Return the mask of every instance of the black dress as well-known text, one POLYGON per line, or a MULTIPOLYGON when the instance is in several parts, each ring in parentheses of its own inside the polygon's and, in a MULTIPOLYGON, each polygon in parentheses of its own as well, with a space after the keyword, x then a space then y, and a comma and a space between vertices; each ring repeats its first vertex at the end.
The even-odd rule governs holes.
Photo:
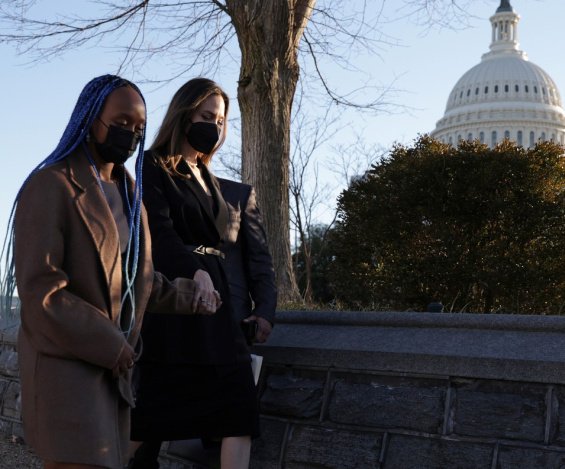
POLYGON ((137 367, 136 406, 132 412, 132 441, 173 440, 193 438, 219 438, 229 436, 258 436, 258 404, 249 355, 241 328, 232 310, 228 285, 221 256, 195 254, 194 248, 201 245, 221 250, 227 224, 227 210, 216 179, 201 162, 199 168, 211 192, 211 199, 204 191, 183 160, 177 170, 187 177, 171 176, 156 163, 151 152, 146 152, 143 170, 143 200, 147 210, 152 239, 152 249, 155 268, 170 279, 181 277, 193 278, 197 269, 207 270, 224 303, 214 315, 167 315, 146 313, 142 327, 143 353, 137 367))

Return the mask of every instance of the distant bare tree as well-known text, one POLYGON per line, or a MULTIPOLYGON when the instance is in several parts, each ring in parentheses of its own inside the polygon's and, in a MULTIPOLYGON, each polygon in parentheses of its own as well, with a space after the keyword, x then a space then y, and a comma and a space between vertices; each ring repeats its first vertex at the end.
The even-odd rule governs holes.
POLYGON ((358 133, 353 142, 349 142, 345 144, 333 145, 332 157, 328 161, 327 166, 337 177, 344 189, 348 186, 357 178, 363 177, 371 168, 375 164, 383 158, 386 154, 387 150, 381 146, 367 143, 358 133))
MULTIPOLYGON (((302 104, 299 99, 292 125, 292 150, 290 160, 290 181, 289 185, 290 201, 290 221, 299 238, 299 245, 295 247, 301 251, 296 254, 302 256, 304 265, 304 290, 302 294, 304 301, 308 304, 312 303, 312 262, 311 237, 312 229, 317 225, 315 217, 317 210, 331 200, 335 186, 326 180, 322 182, 320 175, 320 163, 315 158, 316 153, 320 153, 335 129, 336 117, 331 118, 329 111, 323 116, 310 120, 303 110, 302 104)), ((326 231, 330 229, 333 221, 327 225, 326 231)))

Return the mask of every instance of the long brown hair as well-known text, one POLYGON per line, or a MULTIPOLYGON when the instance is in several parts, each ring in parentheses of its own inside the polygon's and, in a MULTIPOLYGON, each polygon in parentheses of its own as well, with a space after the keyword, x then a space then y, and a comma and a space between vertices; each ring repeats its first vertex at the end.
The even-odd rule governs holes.
POLYGON ((208 165, 216 151, 220 148, 225 140, 227 131, 227 119, 229 107, 229 98, 219 85, 210 79, 202 78, 194 78, 187 82, 177 91, 173 97, 154 141, 150 148, 155 155, 160 165, 171 174, 182 175, 176 168, 182 159, 181 152, 182 145, 186 137, 186 132, 191 123, 191 119, 202 102, 212 95, 220 95, 224 101, 225 105, 224 125, 218 144, 210 154, 204 155, 201 159, 204 164, 208 165))

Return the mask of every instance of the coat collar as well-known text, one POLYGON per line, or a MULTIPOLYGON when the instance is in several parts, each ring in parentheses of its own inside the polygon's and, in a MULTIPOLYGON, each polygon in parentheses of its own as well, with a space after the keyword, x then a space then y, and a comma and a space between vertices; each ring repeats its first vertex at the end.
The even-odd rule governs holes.
MULTIPOLYGON (((70 180, 80 189, 84 191, 89 187, 93 185, 99 187, 97 175, 89 160, 85 150, 82 148, 77 150, 66 158, 69 175, 70 180)), ((125 172, 130 192, 133 188, 133 180, 127 170, 122 165, 115 165, 111 175, 117 180, 123 180, 124 172, 125 172)))

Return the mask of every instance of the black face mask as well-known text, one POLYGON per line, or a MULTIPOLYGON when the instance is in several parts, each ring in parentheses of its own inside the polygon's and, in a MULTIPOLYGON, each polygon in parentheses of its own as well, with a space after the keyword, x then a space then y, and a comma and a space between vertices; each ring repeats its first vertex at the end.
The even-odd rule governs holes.
POLYGON ((203 122, 196 122, 191 124, 191 128, 187 131, 186 136, 188 142, 195 150, 204 154, 210 154, 219 140, 220 134, 219 128, 215 123, 203 122))
POLYGON ((104 143, 94 142, 95 147, 99 155, 105 162, 117 164, 123 164, 135 151, 142 135, 138 133, 112 125, 107 125, 99 119, 102 124, 106 126, 108 130, 104 143))

